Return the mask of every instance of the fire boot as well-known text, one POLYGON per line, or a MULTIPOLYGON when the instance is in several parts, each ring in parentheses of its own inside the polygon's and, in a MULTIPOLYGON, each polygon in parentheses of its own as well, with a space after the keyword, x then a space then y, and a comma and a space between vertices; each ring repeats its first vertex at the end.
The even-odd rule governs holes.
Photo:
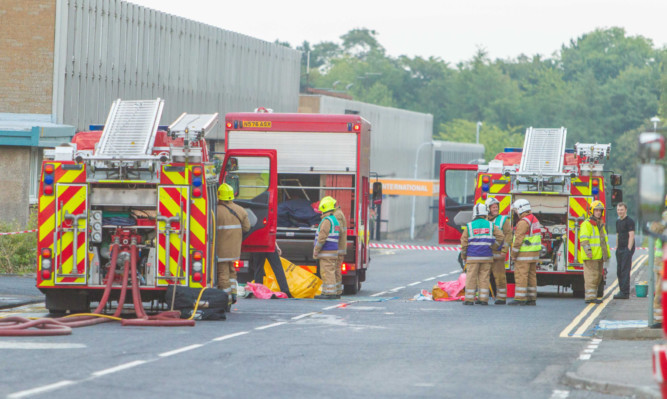
POLYGON ((463 304, 464 305, 468 306, 473 305, 474 305, 474 302, 470 301, 464 301, 463 304))
POLYGON ((507 305, 510 306, 525 306, 527 305, 526 301, 511 300, 507 305))
POLYGON ((536 306, 536 300, 527 300, 526 303, 527 306, 536 306))
POLYGON ((506 304, 506 300, 497 300, 493 303, 496 305, 504 305, 506 304))
POLYGON ((321 294, 323 295, 318 295, 313 298, 315 299, 328 300, 332 300, 340 298, 336 295, 321 294))
POLYGON ((233 304, 237 303, 237 295, 236 293, 232 293, 231 296, 231 304, 233 304))

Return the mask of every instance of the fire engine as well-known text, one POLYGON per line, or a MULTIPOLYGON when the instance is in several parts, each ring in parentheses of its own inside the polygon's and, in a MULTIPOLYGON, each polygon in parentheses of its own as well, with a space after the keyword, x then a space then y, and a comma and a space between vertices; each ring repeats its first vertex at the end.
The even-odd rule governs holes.
POLYGON ((321 197, 333 196, 347 219, 347 254, 341 267, 345 294, 356 294, 365 280, 369 259, 368 242, 370 150, 370 124, 359 115, 340 115, 277 113, 257 109, 264 112, 228 113, 225 119, 225 158, 219 182, 227 182, 235 188, 237 202, 253 213, 255 218, 269 228, 262 242, 244 242, 241 258, 237 265, 240 281, 249 281, 250 252, 274 252, 276 239, 282 251, 282 256, 307 269, 315 272, 317 262, 312 255, 317 225, 320 219, 313 209, 321 197))
MULTIPOLYGON (((46 309, 53 313, 88 311, 91 302, 100 301, 113 262, 121 266, 131 259, 137 266, 136 276, 142 301, 163 300, 166 289, 171 284, 201 288, 213 282, 215 220, 217 179, 214 168, 210 162, 204 136, 217 122, 217 114, 195 115, 183 114, 168 128, 158 126, 164 105, 163 99, 114 102, 102 130, 77 133, 70 144, 56 147, 51 158, 43 162, 39 186, 37 286, 46 296, 46 309)), ((121 284, 121 276, 116 273, 116 281, 110 283, 117 287, 121 284)), ((115 287, 111 298, 118 298, 119 290, 115 287)))
MULTIPOLYGON (((582 252, 578 237, 580 224, 587 218, 591 201, 599 200, 607 204, 607 192, 612 190, 611 199, 613 207, 623 199, 621 189, 605 190, 606 181, 603 160, 610 156, 611 144, 575 144, 574 149, 565 149, 567 132, 565 128, 543 129, 529 127, 526 132, 523 149, 507 148, 486 165, 457 164, 442 164, 440 170, 439 221, 439 243, 444 244, 459 243, 463 226, 471 220, 471 211, 473 204, 482 203, 489 197, 495 197, 500 203, 500 215, 511 215, 511 204, 518 199, 525 199, 530 202, 532 210, 542 225, 542 248, 537 267, 537 282, 539 286, 552 285, 572 289, 575 296, 583 298, 584 290, 582 252)), ((514 283, 513 265, 506 261, 508 282, 514 283)), ((621 184, 621 175, 610 174, 610 184, 615 187, 621 184)), ((602 280, 599 290, 603 290, 606 281, 602 280)), ((518 221, 513 217, 513 225, 518 221)))

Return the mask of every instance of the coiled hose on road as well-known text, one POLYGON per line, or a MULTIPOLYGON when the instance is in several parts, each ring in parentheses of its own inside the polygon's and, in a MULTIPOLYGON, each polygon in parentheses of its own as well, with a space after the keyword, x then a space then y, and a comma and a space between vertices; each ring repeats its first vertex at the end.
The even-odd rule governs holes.
POLYGON ((180 311, 170 311, 162 312, 154 316, 148 316, 144 310, 137 278, 137 252, 136 241, 133 240, 130 248, 131 252, 131 259, 125 261, 123 268, 123 280, 117 308, 113 316, 105 315, 103 311, 109 300, 116 272, 116 265, 121 244, 117 241, 111 245, 111 264, 102 298, 94 312, 87 314, 78 314, 57 318, 46 318, 32 319, 16 316, 12 316, 0 319, 0 336, 45 336, 68 335, 72 333, 72 328, 89 326, 120 319, 122 326, 194 326, 195 322, 191 319, 180 319, 180 311), (121 319, 120 317, 126 297, 129 275, 131 271, 133 302, 137 319, 121 319))

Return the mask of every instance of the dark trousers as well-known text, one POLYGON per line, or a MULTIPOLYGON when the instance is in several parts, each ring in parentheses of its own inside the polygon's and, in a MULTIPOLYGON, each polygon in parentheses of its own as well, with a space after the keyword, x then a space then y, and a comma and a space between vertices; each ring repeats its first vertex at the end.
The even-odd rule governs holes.
POLYGON ((617 273, 619 288, 621 294, 629 296, 630 290, 630 275, 632 264, 632 259, 634 252, 634 246, 632 250, 628 250, 626 246, 623 248, 618 248, 616 251, 617 269, 617 273))

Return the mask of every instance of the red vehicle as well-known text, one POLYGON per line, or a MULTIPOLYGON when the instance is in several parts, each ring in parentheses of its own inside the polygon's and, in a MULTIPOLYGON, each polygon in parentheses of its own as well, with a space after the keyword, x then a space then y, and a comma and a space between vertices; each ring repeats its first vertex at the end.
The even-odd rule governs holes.
MULTIPOLYGON (((463 226, 470 221, 474 204, 485 202, 488 197, 493 197, 500 202, 500 215, 511 215, 511 204, 518 199, 526 199, 530 202, 532 210, 542 225, 542 248, 537 268, 537 282, 539 286, 552 285, 572 288, 574 295, 584 297, 583 267, 578 234, 580 224, 587 218, 591 201, 598 200, 607 203, 604 171, 602 162, 609 154, 611 145, 607 144, 576 144, 574 150, 565 150, 566 129, 531 129, 527 130, 523 149, 507 149, 486 165, 454 164, 442 164, 440 172, 439 223, 439 243, 444 244, 459 244, 463 226)), ((611 197, 612 206, 621 201, 622 192, 614 188, 611 197)), ((514 283, 513 267, 508 260, 506 264, 508 282, 514 283)), ((619 175, 611 175, 612 186, 620 185, 621 179, 619 175)), ((605 286, 602 281, 600 291, 605 286)))
POLYGON ((265 112, 227 114, 225 120, 225 156, 219 182, 227 182, 235 188, 235 202, 249 210, 251 221, 266 227, 266 232, 244 241, 241 259, 238 263, 239 281, 249 281, 253 279, 249 272, 250 252, 273 252, 276 240, 281 248, 283 257, 311 271, 315 271, 317 262, 312 256, 319 215, 315 210, 320 199, 326 196, 334 197, 347 219, 347 254, 342 267, 344 290, 347 294, 356 294, 365 280, 369 261, 368 244, 369 218, 370 124, 358 115, 284 114, 265 112))

